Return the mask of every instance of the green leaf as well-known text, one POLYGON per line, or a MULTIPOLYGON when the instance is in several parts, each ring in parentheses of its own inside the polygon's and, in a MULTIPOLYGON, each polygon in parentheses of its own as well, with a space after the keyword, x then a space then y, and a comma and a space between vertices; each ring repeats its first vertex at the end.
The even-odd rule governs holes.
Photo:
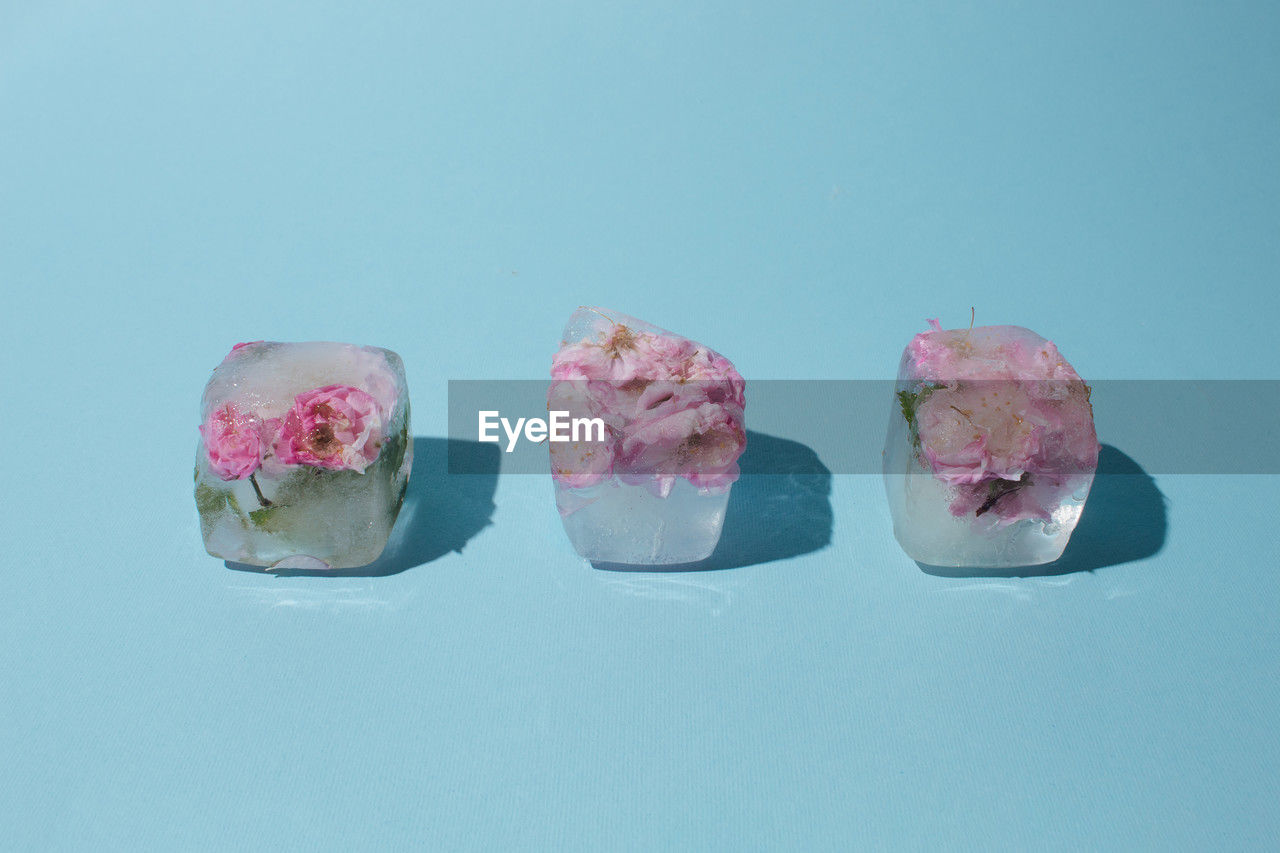
POLYGON ((938 386, 925 384, 915 392, 903 389, 898 391, 896 395, 910 434, 913 447, 918 453, 920 449, 920 438, 916 418, 919 407, 938 386))
POLYGON ((220 512, 228 505, 228 501, 231 497, 230 492, 216 489, 205 484, 196 484, 195 497, 199 513, 203 516, 210 515, 220 512))
POLYGON ((248 521, 234 493, 229 489, 221 489, 202 483, 196 483, 195 496, 198 510, 203 524, 213 524, 215 517, 227 510, 236 517, 241 525, 245 525, 248 521))
POLYGON ((267 507, 263 507, 249 512, 249 518, 252 524, 267 533, 278 533, 283 531, 287 525, 287 515, 282 515, 282 511, 288 509, 286 505, 274 504, 267 507))
POLYGON ((906 422, 910 428, 914 428, 915 413, 918 406, 918 395, 906 390, 901 390, 897 392, 899 404, 906 422))

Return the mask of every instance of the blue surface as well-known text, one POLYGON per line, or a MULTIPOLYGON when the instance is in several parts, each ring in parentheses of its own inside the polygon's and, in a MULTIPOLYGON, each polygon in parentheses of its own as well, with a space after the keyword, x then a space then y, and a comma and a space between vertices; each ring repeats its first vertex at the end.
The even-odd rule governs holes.
MULTIPOLYGON (((3 355, 4 590, 0 597, 0 836, 12 848, 444 847, 547 848, 937 847, 1274 848, 1280 844, 1280 588, 1274 532, 1280 477, 1134 476, 1099 503, 1081 570, 1033 578, 948 578, 922 572, 894 543, 878 477, 837 475, 807 506, 824 533, 787 521, 801 548, 767 547, 723 570, 672 575, 597 571, 572 554, 543 478, 510 476, 455 482, 422 469, 394 575, 283 579, 232 570, 203 553, 189 481, 199 394, 210 370, 235 341, 337 339, 392 347, 407 363, 421 457, 441 455, 447 379, 543 377, 567 314, 581 302, 609 305, 708 342, 753 378, 891 378, 900 349, 926 318, 1026 325, 1054 339, 1086 378, 1278 378, 1276 269, 1280 267, 1280 7, 1265 3, 887 4, 421 4, 94 2, 0 3, 0 351, 3 355)), ((1115 446, 1114 464, 1142 467, 1115 446)))

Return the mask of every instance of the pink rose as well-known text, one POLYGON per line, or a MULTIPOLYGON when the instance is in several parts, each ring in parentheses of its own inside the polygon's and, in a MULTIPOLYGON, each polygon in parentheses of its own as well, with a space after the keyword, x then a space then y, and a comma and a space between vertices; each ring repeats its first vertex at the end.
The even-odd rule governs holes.
POLYGON ((921 461, 937 478, 952 488, 951 512, 956 515, 988 516, 1000 524, 1026 519, 1048 520, 1057 506, 1082 483, 1081 478, 1095 469, 1098 447, 1087 386, 1052 343, 1022 326, 994 326, 944 330, 936 319, 928 321, 932 329, 915 336, 904 353, 899 373, 919 383, 914 427, 921 461))
POLYGON ((1017 382, 961 383, 933 390, 920 404, 917 413, 919 435, 923 452, 935 475, 949 484, 974 483, 991 479, 1018 480, 1028 469, 1030 461, 1039 450, 1046 423, 1040 417, 1028 388, 1017 382))
POLYGON ((682 381, 699 385, 709 401, 717 403, 731 402, 739 408, 745 408, 745 381, 728 359, 710 350, 700 349, 697 353, 686 361, 682 366, 681 375, 682 381))
POLYGON ((558 380, 549 393, 549 409, 568 409, 566 385, 573 384, 577 407, 603 419, 610 429, 610 441, 596 446, 552 447, 553 473, 558 483, 580 487, 596 484, 616 474, 623 483, 646 485, 664 498, 680 476, 699 488, 716 489, 728 486, 738 478, 737 459, 746 443, 742 420, 745 382, 729 361, 717 353, 679 336, 608 321, 608 325, 573 343, 564 342, 552 361, 552 378, 558 380))
POLYGON ((358 388, 346 385, 332 385, 299 394, 284 418, 274 445, 275 454, 281 463, 309 465, 334 470, 354 470, 361 473, 379 454, 382 438, 382 420, 378 404, 374 397, 358 388))
POLYGON ((1028 518, 1047 521, 1055 505, 1076 488, 1076 476, 1095 468, 1098 449, 1086 387, 1080 380, 1002 380, 998 381, 966 381, 932 389, 919 404, 916 414, 921 457, 936 477, 956 489, 950 511, 957 516, 990 514, 1005 523, 1028 518))
POLYGON ((727 486, 736 480, 738 475, 737 461, 745 447, 746 439, 740 416, 725 407, 709 402, 654 419, 642 419, 630 424, 621 442, 619 465, 630 479, 647 476, 684 477, 697 486, 707 488, 727 486))
POLYGON ((263 424, 257 417, 237 410, 233 404, 229 403, 213 411, 199 428, 208 456, 210 469, 224 480, 244 479, 252 474, 260 467, 265 446, 261 433, 263 424))
POLYGON ((653 337, 647 333, 635 331, 624 325, 615 325, 609 333, 593 341, 583 341, 563 346, 553 358, 552 379, 589 379, 625 382, 637 378, 657 378, 660 356, 649 343, 653 337))

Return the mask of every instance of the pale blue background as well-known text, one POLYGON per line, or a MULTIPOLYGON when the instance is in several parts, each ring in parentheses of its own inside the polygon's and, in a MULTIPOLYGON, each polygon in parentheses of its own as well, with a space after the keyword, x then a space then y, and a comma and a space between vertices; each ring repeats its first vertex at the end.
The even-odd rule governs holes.
POLYGON ((1155 556, 1089 571, 1027 579, 926 575, 895 546, 878 477, 835 476, 830 546, 787 560, 679 575, 600 572, 574 557, 541 477, 499 477, 491 522, 461 549, 386 578, 276 578, 231 570, 203 553, 189 483, 199 394, 210 369, 240 339, 338 339, 393 347, 408 365, 417 435, 443 436, 447 379, 542 377, 565 317, 580 302, 608 305, 701 339, 732 357, 748 378, 890 378, 903 344, 932 315, 949 324, 1016 322, 1047 334, 1088 378, 1278 378, 1276 271, 1280 265, 1280 7, 1266 3, 642 3, 535 4, 68 2, 0 2, 0 257, 4 499, 0 604, 0 847, 371 847, 421 842, 465 848, 1270 847, 1280 844, 1280 641, 1276 477, 1161 477, 1168 533, 1155 556))

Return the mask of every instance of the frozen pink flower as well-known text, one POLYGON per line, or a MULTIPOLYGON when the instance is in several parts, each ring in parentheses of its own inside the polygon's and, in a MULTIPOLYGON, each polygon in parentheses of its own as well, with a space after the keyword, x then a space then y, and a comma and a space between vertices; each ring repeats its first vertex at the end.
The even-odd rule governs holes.
POLYGON ((552 476, 555 481, 569 488, 588 488, 606 480, 613 475, 614 455, 614 440, 608 433, 604 442, 588 440, 551 443, 552 476))
POLYGON ((950 511, 957 515, 991 513, 1006 522, 1028 518, 1047 520, 1065 492, 1073 490, 1076 476, 1095 469, 1098 446, 1085 386, 1077 381, 1074 392, 1059 397, 1053 384, 1038 381, 1008 380, 995 382, 977 381, 956 382, 927 391, 915 414, 922 458, 936 477, 957 489, 950 511))
POLYGON ((1031 398, 1019 382, 984 383, 961 383, 932 390, 918 407, 917 420, 922 449, 936 476, 950 484, 979 482, 985 479, 1018 480, 1026 471, 1030 459, 1039 448, 1040 437, 1048 424, 1032 406, 1031 398))
POLYGON ((904 356, 903 374, 915 380, 913 429, 918 442, 920 460, 934 475, 954 489, 950 510, 955 516, 988 514, 1002 524, 1024 519, 1050 520, 1053 509, 1095 469, 1099 446, 1094 428, 1088 388, 1052 343, 1021 327, 1000 326, 944 331, 931 319, 932 330, 915 336, 904 356))
POLYGON ((1025 328, 1013 326, 991 326, 968 329, 942 330, 936 320, 930 320, 931 330, 916 335, 909 344, 905 355, 906 367, 915 377, 932 380, 979 379, 1080 380, 1079 376, 1061 355, 1054 344, 1025 328))
POLYGON ((273 449, 276 456, 281 463, 309 465, 334 470, 354 470, 361 473, 378 456, 382 441, 382 420, 378 403, 373 396, 358 388, 347 385, 331 385, 298 395, 282 423, 273 449))
POLYGON ((726 358, 687 339, 674 335, 650 332, 621 324, 613 324, 595 337, 563 345, 553 358, 552 379, 579 379, 612 381, 620 387, 634 381, 676 380, 684 382, 699 381, 731 384, 730 392, 740 394, 743 380, 726 358))
POLYGON ((680 378, 685 383, 697 383, 710 402, 731 402, 739 408, 745 408, 745 381, 728 359, 712 351, 703 349, 683 363, 680 378))
POLYGON ((561 484, 593 485, 615 474, 624 482, 647 485, 663 497, 681 476, 700 488, 724 488, 738 478, 737 460, 746 442, 742 424, 746 383, 725 357, 681 336, 610 321, 604 315, 582 340, 564 343, 553 359, 552 377, 560 381, 549 394, 549 407, 566 409, 554 401, 566 393, 558 388, 571 381, 592 416, 602 418, 616 437, 608 447, 552 447, 553 474, 561 484))
POLYGON ((262 422, 255 415, 239 411, 231 402, 211 412, 205 422, 199 428, 208 457, 210 469, 224 480, 243 479, 250 476, 260 467, 266 445, 262 437, 262 422))
POLYGON ((657 475, 661 477, 684 477, 697 486, 711 488, 727 486, 736 480, 738 475, 737 461, 745 448, 746 438, 740 415, 726 407, 704 402, 693 408, 682 409, 658 418, 641 419, 629 424, 621 440, 618 465, 629 478, 657 475))
POLYGON ((638 378, 656 378, 664 373, 662 368, 666 355, 666 347, 655 348, 649 334, 617 323, 607 333, 594 340, 586 340, 563 346, 553 358, 552 379, 587 379, 625 382, 638 378))

